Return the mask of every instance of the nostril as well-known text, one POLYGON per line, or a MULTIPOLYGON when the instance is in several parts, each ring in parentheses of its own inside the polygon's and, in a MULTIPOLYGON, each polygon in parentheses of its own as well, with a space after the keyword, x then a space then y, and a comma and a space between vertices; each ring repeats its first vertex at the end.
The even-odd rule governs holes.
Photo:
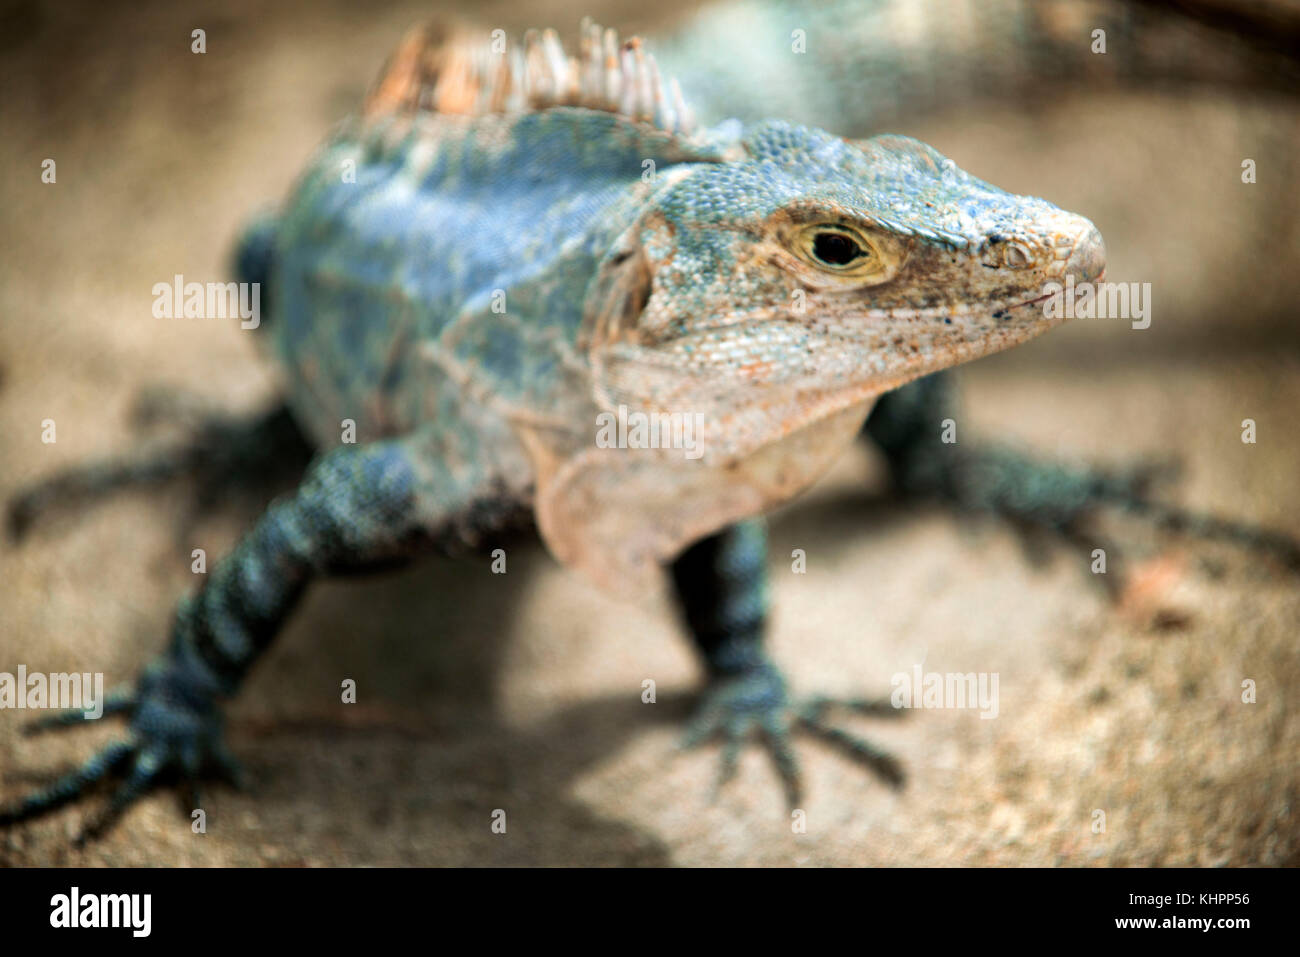
POLYGON ((1011 269, 1025 269, 1033 263, 1033 257, 1028 248, 1018 242, 1012 242, 1005 247, 1003 254, 1004 265, 1011 269))
POLYGON ((1105 246, 1101 235, 1095 226, 1090 226, 1075 243, 1066 263, 1066 272, 1073 275, 1077 281, 1088 282, 1099 278, 1104 272, 1106 263, 1105 246))

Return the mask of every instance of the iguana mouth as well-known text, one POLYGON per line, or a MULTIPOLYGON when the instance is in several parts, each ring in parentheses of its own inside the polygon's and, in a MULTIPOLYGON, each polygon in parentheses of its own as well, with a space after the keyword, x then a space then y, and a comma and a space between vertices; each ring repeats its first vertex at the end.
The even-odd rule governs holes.
POLYGON ((1034 305, 1047 301, 1055 294, 1048 291, 1032 298, 1015 300, 975 301, 920 307, 898 307, 866 310, 867 318, 912 319, 941 319, 970 316, 983 316, 1034 305))
MULTIPOLYGON (((939 320, 971 316, 982 317, 1014 309, 1041 304, 1052 298, 1055 293, 1047 292, 1031 298, 1011 301, 999 300, 988 302, 978 300, 932 306, 906 306, 871 308, 864 309, 861 317, 871 320, 939 320)), ((784 310, 773 308, 753 311, 714 323, 700 325, 696 331, 709 331, 733 328, 739 325, 755 324, 784 317, 784 310)))
MULTIPOLYGON (((1006 306, 995 306, 993 311, 1001 311, 1007 309, 1036 305, 1045 302, 1050 299, 1059 294, 1059 292, 1046 292, 1034 298, 1025 300, 1006 306)), ((1106 273, 1104 266, 1101 271, 1093 278, 1080 281, 1080 284, 1089 283, 1099 283, 1103 281, 1106 273)))
MULTIPOLYGON (((993 303, 984 305, 980 311, 1002 312, 1006 310, 1019 308, 1041 304, 1053 298, 1059 292, 1045 292, 1035 297, 1007 304, 993 303)), ((1079 281, 1083 283, 1101 283, 1105 277, 1104 267, 1096 276, 1090 279, 1079 281)), ((923 310, 916 310, 917 314, 923 310)))
POLYGON ((1054 293, 1045 293, 1035 298, 1025 300, 1003 308, 1015 308, 1033 305, 1044 302, 1053 297, 1054 293))

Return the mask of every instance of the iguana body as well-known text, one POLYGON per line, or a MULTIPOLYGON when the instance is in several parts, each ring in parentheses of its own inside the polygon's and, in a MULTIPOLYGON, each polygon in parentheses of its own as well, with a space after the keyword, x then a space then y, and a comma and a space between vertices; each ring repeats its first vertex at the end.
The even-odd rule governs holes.
POLYGON ((267 255, 246 257, 271 286, 273 312, 266 326, 289 369, 294 415, 323 450, 295 494, 277 502, 178 612, 170 649, 111 710, 131 712, 131 736, 8 816, 23 819, 65 802, 114 770, 127 776, 102 825, 168 770, 194 777, 208 762, 227 766, 216 703, 234 691, 311 580, 462 545, 531 514, 554 554, 607 586, 635 591, 667 564, 715 683, 692 733, 726 732, 730 765, 742 731, 761 726, 792 790, 796 777, 788 732, 799 721, 845 745, 894 781, 899 770, 886 756, 824 723, 824 703, 795 708, 760 644, 766 612, 762 526, 747 520, 803 489, 855 435, 877 397, 912 379, 1022 341, 1050 326, 1036 303, 1048 278, 1095 279, 1101 270, 1100 239, 1086 220, 982 184, 916 141, 889 136, 858 143, 780 122, 693 128, 685 109, 637 52, 587 32, 574 65, 558 60, 551 39, 539 41, 514 66, 418 36, 403 48, 366 111, 318 155, 271 231, 257 234, 267 255), (690 461, 673 449, 603 449, 594 442, 597 414, 618 407, 704 414, 703 456, 690 461), (355 421, 358 444, 339 444, 346 420, 355 421))

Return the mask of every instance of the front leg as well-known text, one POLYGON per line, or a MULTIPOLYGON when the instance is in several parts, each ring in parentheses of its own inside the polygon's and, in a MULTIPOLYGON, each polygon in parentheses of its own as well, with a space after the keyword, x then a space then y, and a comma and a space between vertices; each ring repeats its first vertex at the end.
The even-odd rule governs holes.
MULTIPOLYGON (((1291 570, 1300 570, 1300 543, 1289 536, 1255 525, 1182 509, 1152 498, 1151 486, 1172 468, 1166 463, 1141 463, 1123 470, 1072 466, 1035 459, 1016 450, 987 442, 944 444, 940 439, 943 419, 954 416, 956 401, 950 375, 938 372, 880 397, 865 425, 863 434, 885 454, 896 490, 903 497, 939 501, 962 512, 996 515, 1027 537, 1045 532, 1088 556, 1099 543, 1088 522, 1105 508, 1146 519, 1160 528, 1206 540, 1225 541, 1273 558, 1291 570)), ((1118 595, 1123 575, 1112 574, 1092 577, 1118 595)), ((1112 543, 1106 543, 1112 566, 1122 566, 1123 553, 1112 543)))
MULTIPOLYGON (((356 571, 401 561, 433 545, 452 528, 451 515, 463 513, 457 487, 429 458, 429 448, 417 437, 362 446, 343 446, 318 458, 295 493, 272 504, 235 550, 215 567, 203 587, 178 605, 168 649, 144 670, 133 690, 113 696, 104 711, 128 716, 129 732, 72 772, 0 814, 0 827, 42 815, 78 798, 107 777, 123 778, 104 811, 87 826, 77 843, 103 832, 133 801, 165 778, 179 778, 192 789, 203 771, 216 771, 233 778, 238 771, 223 745, 220 702, 231 696, 278 632, 311 580, 320 576, 356 571)), ((78 711, 38 721, 36 728, 70 726, 84 717, 78 711)))
POLYGON ((901 786, 904 776, 897 761, 877 747, 846 732, 826 720, 833 709, 840 708, 877 716, 896 717, 902 713, 885 701, 814 698, 795 703, 789 696, 784 676, 762 647, 768 613, 767 552, 766 529, 761 519, 736 524, 690 547, 670 568, 686 621, 703 657, 710 679, 702 702, 688 729, 684 743, 688 748, 720 735, 724 741, 718 785, 723 786, 735 775, 741 746, 752 733, 759 733, 779 772, 791 807, 800 801, 800 771, 791 740, 796 729, 808 732, 841 748, 894 786, 901 786))

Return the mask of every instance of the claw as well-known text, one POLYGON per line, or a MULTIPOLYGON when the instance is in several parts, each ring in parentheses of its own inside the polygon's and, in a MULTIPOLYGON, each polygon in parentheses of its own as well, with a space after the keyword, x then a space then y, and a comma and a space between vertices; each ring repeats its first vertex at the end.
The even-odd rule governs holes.
POLYGON ((209 757, 209 763, 223 781, 237 790, 243 791, 247 789, 248 783, 247 775, 241 763, 231 754, 223 741, 219 740, 212 747, 212 751, 209 757))
POLYGON ((800 724, 819 737, 837 746, 851 757, 868 767, 895 789, 901 789, 905 783, 905 774, 900 763, 891 755, 867 741, 827 724, 803 719, 800 724))
POLYGON ((782 781, 789 808, 796 808, 802 799, 802 781, 798 757, 791 743, 794 731, 805 730, 832 743, 868 767, 896 789, 905 781, 901 764, 884 751, 829 724, 826 715, 836 707, 868 716, 898 718, 903 713, 886 699, 815 697, 799 705, 790 704, 780 672, 769 662, 764 662, 742 673, 719 681, 710 689, 678 746, 682 749, 695 747, 719 735, 724 739, 714 794, 715 799, 737 773, 740 749, 752 731, 758 731, 782 781))
POLYGON ((816 721, 822 719, 826 713, 836 708, 840 708, 870 717, 891 718, 902 718, 905 713, 904 709, 898 708, 887 698, 835 698, 824 696, 814 696, 806 700, 799 710, 799 717, 804 720, 816 721))
POLYGON ((179 795, 183 815, 188 817, 194 809, 201 807, 200 789, 198 780, 202 766, 202 758, 200 750, 195 743, 191 742, 181 748, 180 763, 182 778, 179 795))
POLYGON ((721 709, 707 702, 697 715, 692 719, 678 744, 678 750, 684 751, 698 747, 711 738, 721 727, 719 716, 721 709))
MULTIPOLYGON (((203 772, 211 768, 238 787, 243 785, 243 774, 221 739, 221 719, 214 705, 206 708, 203 702, 180 703, 166 662, 156 662, 146 668, 136 690, 116 689, 105 698, 104 713, 132 712, 131 738, 112 742, 79 767, 58 779, 54 784, 8 808, 0 809, 0 827, 6 827, 48 813, 81 797, 110 775, 122 779, 101 812, 76 836, 75 845, 80 847, 106 833, 131 805, 165 778, 179 778, 182 794, 190 801, 186 813, 200 806, 198 782, 203 772)), ((90 720, 80 711, 67 711, 43 718, 26 728, 28 734, 54 728, 70 727, 90 720)))
POLYGON ((136 752, 136 758, 130 774, 114 793, 106 808, 83 829, 74 840, 74 846, 79 847, 102 836, 117 822, 128 807, 142 796, 156 781, 166 762, 164 753, 159 748, 136 752))
POLYGON ((724 744, 714 791, 715 800, 721 793, 734 779, 738 770, 740 750, 743 744, 743 737, 730 735, 724 744))
MULTIPOLYGON (((21 733, 26 736, 33 736, 49 730, 63 729, 87 722, 99 720, 99 718, 90 716, 83 710, 72 709, 56 712, 28 722, 22 726, 21 733)), ((135 701, 134 693, 129 689, 119 689, 109 693, 104 702, 101 717, 129 711, 134 707, 135 701)))
POLYGON ((1140 500, 1125 504, 1128 510, 1148 516, 1159 528, 1211 541, 1223 541, 1247 550, 1270 554, 1290 571, 1300 571, 1300 541, 1287 534, 1246 522, 1239 522, 1148 501, 1140 500))
POLYGON ((120 740, 108 745, 79 767, 60 778, 46 789, 31 795, 16 805, 0 811, 0 827, 13 825, 56 809, 80 797, 87 789, 115 771, 128 760, 135 747, 128 741, 120 740))
POLYGON ((765 721, 762 726, 762 732, 768 751, 776 766, 784 787, 788 807, 793 810, 802 802, 802 779, 801 770, 796 756, 790 746, 790 727, 788 722, 778 726, 769 721, 765 721))

